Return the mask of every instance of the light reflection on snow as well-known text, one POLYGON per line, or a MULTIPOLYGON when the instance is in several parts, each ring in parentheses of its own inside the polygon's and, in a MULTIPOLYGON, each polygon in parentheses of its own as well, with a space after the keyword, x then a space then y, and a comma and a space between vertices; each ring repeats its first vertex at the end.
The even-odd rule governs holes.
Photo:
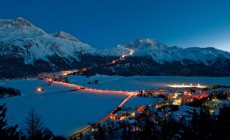
POLYGON ((203 88, 207 87, 207 86, 199 84, 194 85, 192 84, 169 84, 168 87, 177 88, 190 88, 194 87, 199 88, 203 88))

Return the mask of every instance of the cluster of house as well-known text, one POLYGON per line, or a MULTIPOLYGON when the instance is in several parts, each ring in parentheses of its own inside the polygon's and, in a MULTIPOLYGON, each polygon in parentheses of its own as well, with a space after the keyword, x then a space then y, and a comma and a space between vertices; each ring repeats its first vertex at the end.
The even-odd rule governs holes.
POLYGON ((63 75, 59 73, 43 73, 39 75, 38 78, 41 79, 52 79, 52 81, 56 81, 61 82, 68 83, 68 78, 63 75))
MULTIPOLYGON (((125 132, 131 131, 134 132, 138 131, 142 131, 142 128, 146 125, 146 121, 143 116, 148 116, 149 121, 157 125, 162 119, 166 119, 170 118, 178 122, 182 122, 184 125, 189 126, 192 120, 194 113, 195 112, 199 114, 201 108, 198 106, 190 106, 186 103, 196 100, 200 100, 205 99, 204 105, 208 107, 211 115, 218 115, 219 108, 223 106, 230 106, 230 88, 206 89, 191 88, 179 89, 181 90, 171 88, 167 90, 165 89, 161 89, 157 91, 150 91, 152 90, 144 91, 140 91, 138 96, 145 97, 155 98, 159 98, 158 101, 150 105, 142 106, 138 106, 135 108, 122 109, 111 114, 109 119, 102 124, 104 132, 113 132, 119 137, 125 132), (226 94, 227 99, 210 99, 208 98, 211 93, 215 93, 217 91, 226 94)), ((93 131, 97 131, 96 129, 93 131)))

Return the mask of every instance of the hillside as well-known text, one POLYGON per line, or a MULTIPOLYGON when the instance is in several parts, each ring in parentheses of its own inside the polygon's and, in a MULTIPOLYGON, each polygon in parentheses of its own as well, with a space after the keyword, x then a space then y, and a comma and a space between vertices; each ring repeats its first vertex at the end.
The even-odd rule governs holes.
POLYGON ((122 45, 118 45, 114 47, 101 50, 96 49, 87 44, 82 42, 75 37, 62 31, 55 33, 48 33, 22 18, 18 18, 14 20, 10 19, 0 19, 0 58, 1 62, 0 67, 0 78, 11 78, 35 76, 40 73, 76 69, 87 67, 93 67, 89 70, 84 72, 83 74, 90 75, 98 74, 119 75, 129 76, 134 75, 175 75, 198 76, 230 76, 230 53, 210 47, 206 48, 193 47, 189 48, 183 48, 175 46, 170 47, 154 39, 146 38, 142 38, 131 41, 122 45), (119 58, 124 55, 124 59, 111 63, 110 62, 119 58))

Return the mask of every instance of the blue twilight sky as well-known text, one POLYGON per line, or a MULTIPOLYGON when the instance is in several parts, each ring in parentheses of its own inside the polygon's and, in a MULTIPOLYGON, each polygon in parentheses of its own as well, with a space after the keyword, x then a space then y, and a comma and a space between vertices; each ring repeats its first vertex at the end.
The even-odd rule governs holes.
POLYGON ((0 5, 0 18, 5 19, 13 19, 17 17, 22 17, 48 32, 53 32, 64 31, 75 36, 84 42, 89 43, 92 47, 101 48, 111 47, 115 45, 124 43, 139 38, 154 38, 170 46, 190 47, 195 46, 205 47, 210 46, 225 50, 230 52, 230 0, 1 0, 0 5))

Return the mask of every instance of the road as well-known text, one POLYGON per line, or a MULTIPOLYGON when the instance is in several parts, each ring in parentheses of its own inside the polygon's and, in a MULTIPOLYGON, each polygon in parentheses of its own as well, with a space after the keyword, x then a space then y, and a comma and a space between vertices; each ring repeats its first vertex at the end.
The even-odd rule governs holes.
MULTIPOLYGON (((106 120, 112 115, 114 110, 119 107, 121 107, 133 96, 137 94, 133 92, 130 92, 130 93, 118 106, 107 115, 103 118, 100 120, 96 122, 96 124, 100 124, 104 122, 106 120)), ((80 135, 85 133, 91 130, 92 128, 90 125, 77 132, 71 136, 67 138, 67 140, 71 140, 76 138, 79 137, 80 137, 80 135)))
MULTIPOLYGON (((95 123, 98 124, 99 124, 103 122, 110 117, 110 116, 116 108, 121 107, 133 96, 136 96, 137 94, 137 92, 122 91, 110 90, 102 90, 87 88, 85 88, 79 85, 69 83, 65 83, 57 81, 52 81, 52 79, 47 78, 46 81, 49 82, 53 82, 51 83, 60 85, 74 88, 74 89, 83 91, 88 92, 103 94, 116 94, 127 95, 123 101, 107 115, 100 120, 95 123)), ((79 137, 80 135, 85 133, 91 130, 93 128, 90 126, 88 126, 79 131, 74 134, 68 138, 66 139, 70 140, 74 138, 79 137)))
MULTIPOLYGON (((99 124, 103 122, 110 117, 110 116, 116 108, 121 107, 133 96, 137 94, 136 92, 121 91, 111 90, 102 90, 87 88, 83 87, 79 85, 68 83, 61 82, 52 80, 53 76, 61 77, 70 75, 74 73, 81 73, 89 70, 95 67, 88 67, 80 69, 77 70, 73 70, 63 71, 59 74, 55 75, 56 74, 50 74, 52 75, 42 78, 48 82, 52 82, 54 84, 62 85, 67 87, 71 87, 77 90, 78 90, 95 93, 104 94, 118 94, 127 95, 127 97, 113 110, 107 115, 103 118, 97 122, 95 123, 98 124, 99 124)), ((119 58, 115 59, 108 63, 100 65, 103 66, 114 64, 120 61, 124 61, 126 58, 127 57, 131 56, 134 54, 134 50, 128 48, 124 48, 130 51, 128 52, 130 53, 120 56, 119 58)), ((80 135, 85 133, 91 130, 93 128, 90 126, 88 126, 86 127, 68 138, 67 139, 69 140, 73 138, 79 137, 80 135)))
POLYGON ((71 70, 62 71, 61 74, 62 76, 66 76, 70 75, 74 73, 82 73, 90 70, 91 69, 95 68, 99 66, 107 66, 109 65, 118 63, 118 62, 126 60, 126 58, 131 56, 136 52, 132 49, 128 48, 123 48, 130 51, 129 52, 128 54, 124 54, 119 57, 120 58, 115 59, 110 62, 103 64, 102 64, 95 66, 87 67, 79 69, 71 70))
POLYGON ((88 88, 86 88, 82 86, 74 84, 61 82, 57 81, 52 81, 52 80, 47 78, 46 81, 49 82, 53 82, 51 83, 56 84, 64 86, 69 87, 83 91, 88 92, 94 93, 107 94, 115 94, 128 95, 132 93, 135 93, 133 92, 126 91, 110 90, 103 90, 88 88))

